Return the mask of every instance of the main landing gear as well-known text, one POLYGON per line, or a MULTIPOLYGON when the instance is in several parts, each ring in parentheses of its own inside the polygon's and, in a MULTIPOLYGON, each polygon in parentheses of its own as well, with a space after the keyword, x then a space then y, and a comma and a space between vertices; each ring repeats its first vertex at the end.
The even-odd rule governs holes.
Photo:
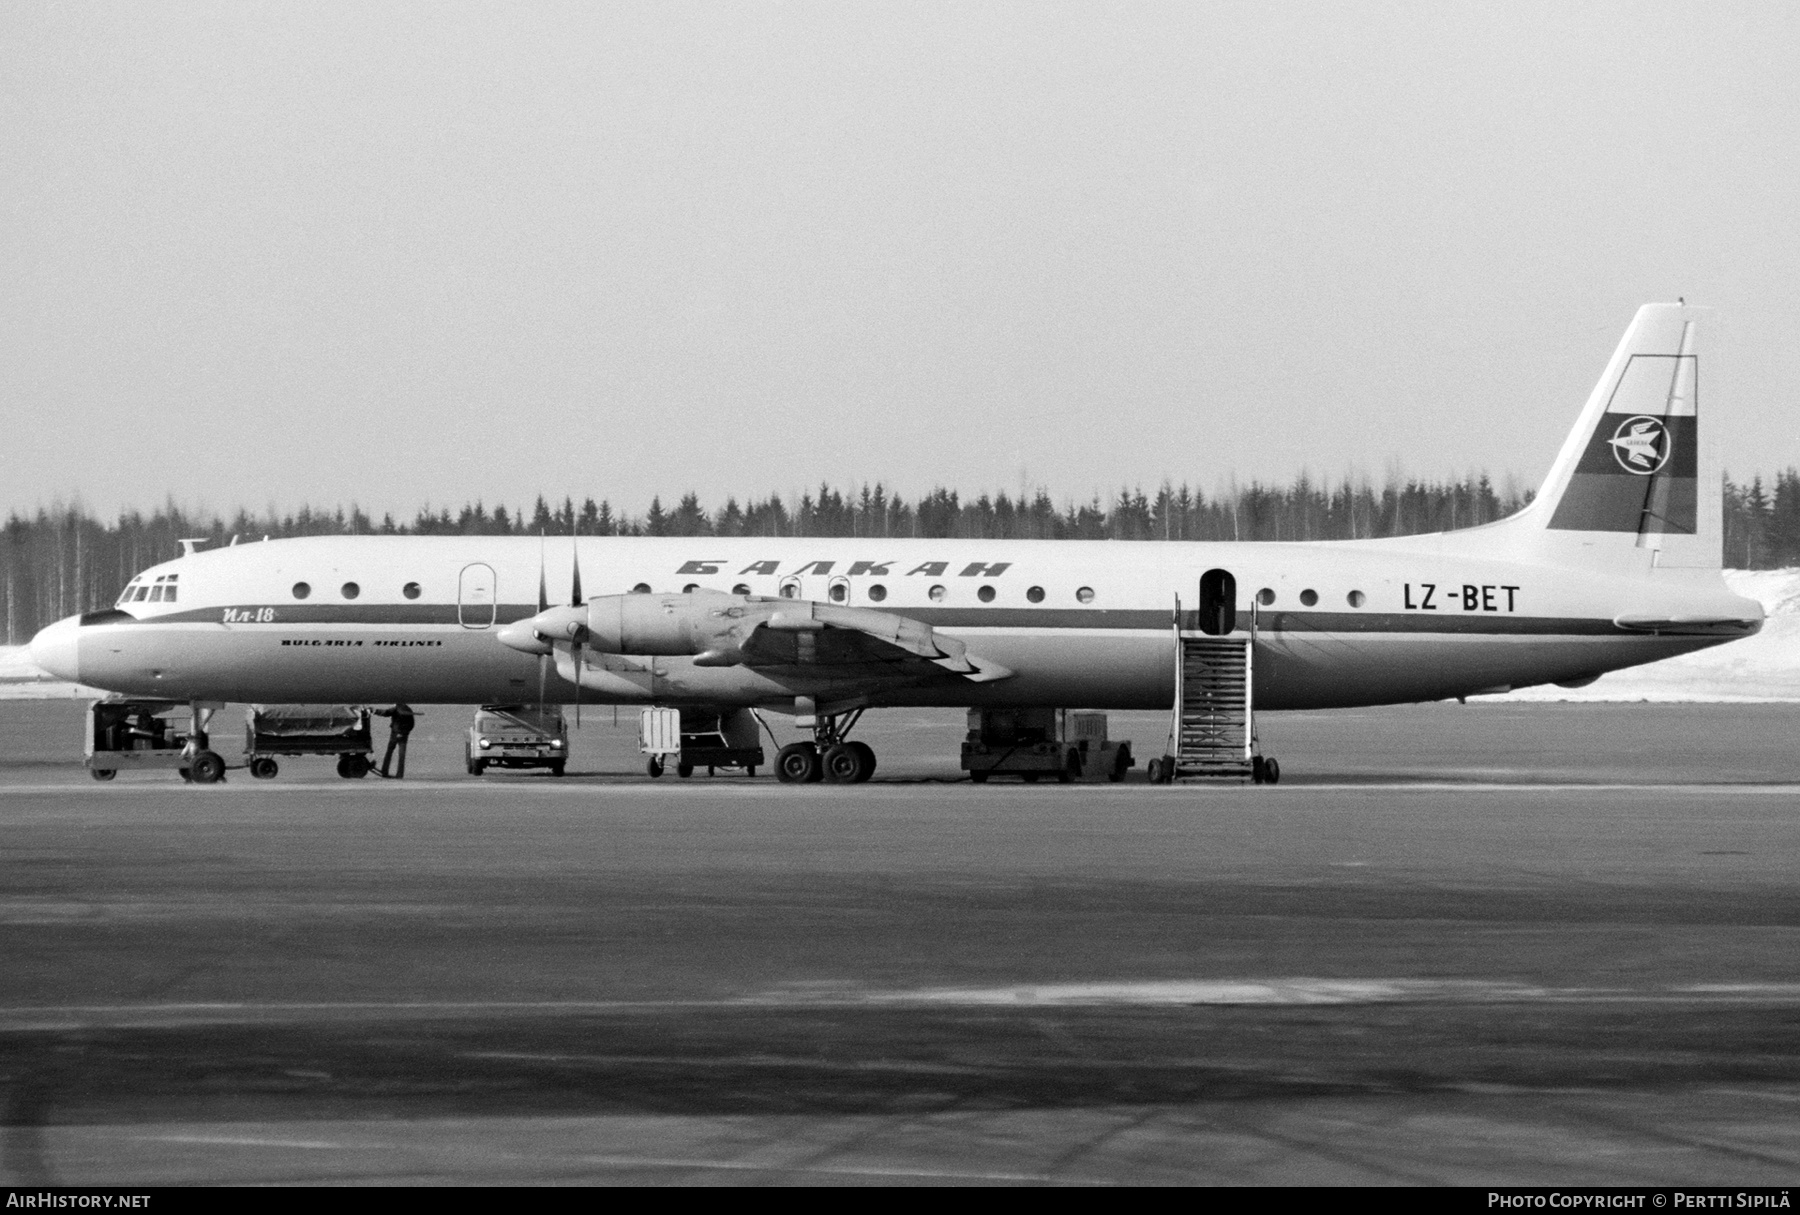
POLYGON ((861 709, 849 713, 815 718, 813 741, 792 743, 782 748, 776 759, 775 769, 778 780, 784 783, 818 783, 849 784, 866 782, 874 773, 877 762, 875 753, 866 743, 846 737, 861 717, 861 709))

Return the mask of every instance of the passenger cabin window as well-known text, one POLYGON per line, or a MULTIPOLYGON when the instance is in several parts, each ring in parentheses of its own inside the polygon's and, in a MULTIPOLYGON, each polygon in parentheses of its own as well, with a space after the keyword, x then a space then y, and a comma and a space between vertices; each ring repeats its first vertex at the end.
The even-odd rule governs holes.
POLYGON ((781 598, 796 599, 800 597, 800 584, 798 578, 790 576, 781 580, 779 586, 778 593, 781 598))
POLYGON ((311 590, 310 586, 307 582, 301 581, 293 584, 292 591, 293 597, 297 600, 305 600, 310 596, 311 590))
POLYGON ((1309 588, 1301 591, 1299 598, 1302 605, 1309 607, 1315 606, 1318 601, 1318 593, 1314 590, 1309 588))
POLYGON ((652 590, 649 584, 641 582, 633 586, 631 593, 638 594, 647 594, 652 590))
POLYGON ((840 576, 832 579, 828 586, 828 598, 832 603, 843 604, 848 601, 850 589, 848 579, 840 576))
POLYGON ((735 584, 731 592, 736 595, 747 596, 751 593, 750 587, 746 584, 735 584))
POLYGON ((1265 587, 1260 590, 1257 594, 1257 602, 1263 606, 1269 606, 1275 603, 1276 599, 1276 593, 1273 589, 1265 587))
POLYGON ((415 600, 419 598, 422 592, 420 584, 416 582, 408 582, 402 589, 402 593, 405 598, 411 600, 415 600))
POLYGON ((946 589, 942 584, 937 584, 930 587, 928 594, 929 598, 934 602, 939 602, 943 601, 947 593, 946 589))
POLYGON ((1035 604, 1043 602, 1045 598, 1045 590, 1040 586, 1032 586, 1027 590, 1026 597, 1029 602, 1035 604))
POLYGON ((1223 569, 1212 569, 1202 575, 1199 585, 1199 628, 1205 635, 1226 636, 1235 629, 1235 577, 1223 569))
POLYGON ((884 601, 887 596, 887 588, 882 584, 877 583, 869 586, 867 590, 867 596, 870 601, 879 603, 884 601))
POLYGON ((1095 598, 1095 591, 1090 587, 1082 587, 1077 589, 1076 593, 1076 597, 1079 602, 1083 604, 1091 604, 1095 598))
POLYGON ((360 587, 356 582, 352 581, 343 584, 341 588, 341 595, 347 600, 355 600, 360 594, 360 587))
POLYGON ((990 603, 996 598, 996 592, 994 587, 990 585, 983 585, 978 589, 977 596, 980 601, 984 603, 990 603))

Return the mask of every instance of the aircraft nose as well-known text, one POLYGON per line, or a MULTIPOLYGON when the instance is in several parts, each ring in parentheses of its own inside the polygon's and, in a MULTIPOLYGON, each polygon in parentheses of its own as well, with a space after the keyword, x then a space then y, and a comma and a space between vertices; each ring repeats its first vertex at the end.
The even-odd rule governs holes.
POLYGON ((28 651, 32 662, 47 673, 72 682, 80 682, 78 646, 79 636, 79 617, 71 616, 50 624, 38 632, 29 644, 28 651))

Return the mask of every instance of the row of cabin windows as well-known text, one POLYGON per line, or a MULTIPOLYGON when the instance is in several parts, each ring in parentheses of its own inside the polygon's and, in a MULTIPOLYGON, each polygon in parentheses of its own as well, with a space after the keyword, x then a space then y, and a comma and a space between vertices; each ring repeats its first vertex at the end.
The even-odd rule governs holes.
MULTIPOLYGON (((121 605, 130 602, 176 602, 178 574, 159 576, 153 584, 129 584, 117 602, 121 605)), ((828 588, 828 598, 835 603, 847 603, 849 596, 849 583, 835 580, 828 588)), ((871 602, 883 603, 889 594, 884 584, 877 583, 867 586, 865 593, 871 602)), ((784 598, 799 598, 801 588, 797 579, 781 583, 778 594, 784 598)), ((348 580, 338 589, 344 600, 356 600, 361 594, 360 584, 348 580)), ((1277 594, 1272 588, 1264 587, 1257 592, 1256 602, 1265 607, 1276 604, 1277 594)), ((312 595, 312 586, 303 580, 293 584, 292 595, 297 600, 305 600, 312 595)), ((1094 602, 1096 594, 1092 587, 1082 586, 1074 592, 1075 600, 1084 605, 1094 602)), ((1301 605, 1315 607, 1320 599, 1316 590, 1307 587, 1298 594, 1301 605)), ((947 586, 935 583, 926 592, 933 603, 944 601, 948 596, 947 586)), ((1032 604, 1042 603, 1047 596, 1043 586, 1030 586, 1024 596, 1032 604)), ((984 584, 977 589, 977 598, 984 603, 992 603, 997 597, 996 587, 984 584)), ((419 582, 408 582, 401 588, 405 599, 416 600, 422 595, 419 582)), ((1351 590, 1345 600, 1353 608, 1361 608, 1367 600, 1361 590, 1351 590)), ((749 595, 753 592, 746 583, 733 585, 732 594, 749 595)), ((652 593, 651 585, 639 582, 632 589, 632 593, 652 593)), ((684 594, 700 590, 699 584, 691 583, 683 587, 684 594)))
MULTIPOLYGON (((1277 599, 1276 591, 1266 587, 1258 591, 1256 598, 1258 604, 1265 607, 1273 605, 1277 599)), ((1300 591, 1299 598, 1302 605, 1308 607, 1316 606, 1320 598, 1316 590, 1307 588, 1300 591)), ((1361 608, 1366 602, 1366 596, 1361 590, 1352 590, 1346 594, 1346 603, 1353 608, 1361 608)))
MULTIPOLYGON (((828 588, 828 599, 834 603, 848 603, 850 587, 847 581, 833 581, 828 588)), ((801 597, 799 580, 784 580, 777 591, 780 597, 793 599, 801 597)), ((864 592, 869 600, 876 603, 884 602, 889 593, 884 584, 876 583, 866 587, 864 592)), ((995 586, 984 584, 977 589, 977 598, 984 603, 992 602, 998 597, 995 586)), ((1047 592, 1040 586, 1032 586, 1024 593, 1027 601, 1034 604, 1043 603, 1047 592)), ((935 583, 927 591, 928 596, 932 602, 941 602, 948 597, 947 586, 935 583)), ((1078 602, 1085 604, 1093 602, 1096 594, 1091 587, 1081 587, 1074 592, 1078 602)), ((748 585, 740 583, 732 587, 732 594, 749 596, 753 592, 748 585)), ((651 593, 651 586, 645 582, 632 587, 633 593, 651 593)), ((683 593, 691 593, 701 589, 697 582, 683 586, 683 593)))
MULTIPOLYGON (((361 592, 360 585, 353 581, 346 581, 338 590, 344 600, 353 600, 359 597, 361 592)), ((303 580, 293 584, 291 591, 295 600, 305 600, 313 594, 311 585, 303 580)), ((418 599, 422 593, 421 583, 409 582, 402 587, 402 594, 406 599, 413 600, 418 599)))

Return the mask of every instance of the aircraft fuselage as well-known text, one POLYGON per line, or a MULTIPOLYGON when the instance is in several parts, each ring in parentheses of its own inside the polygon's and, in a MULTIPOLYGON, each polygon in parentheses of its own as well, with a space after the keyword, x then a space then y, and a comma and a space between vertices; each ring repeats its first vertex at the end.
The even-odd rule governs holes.
MULTIPOLYGON (((1760 608, 1728 592, 1715 571, 1648 580, 1629 560, 1595 569, 1480 556, 1473 532, 1404 540, 1266 544, 755 538, 318 537, 253 543, 194 553, 145 571, 132 586, 178 586, 173 602, 138 599, 131 588, 114 613, 93 613, 37 648, 75 662, 81 682, 125 694, 208 701, 498 703, 537 700, 541 660, 496 642, 498 628, 538 612, 540 577, 551 605, 569 601, 577 547, 584 596, 701 589, 865 607, 921 621, 1013 674, 990 683, 948 679, 880 687, 863 698, 880 705, 1029 705, 1166 710, 1174 694, 1173 610, 1195 611, 1201 575, 1219 568, 1233 575, 1237 631, 1256 625, 1255 698, 1262 710, 1324 708, 1440 699, 1509 687, 1575 681, 1744 636, 1760 626, 1760 608), (1615 621, 1640 615, 1740 619, 1726 631, 1644 631, 1615 621)), ((697 666, 691 658, 601 654, 585 653, 583 702, 792 706, 796 695, 834 696, 832 672, 813 690, 802 671, 777 678, 751 665, 697 666)), ((569 703, 576 688, 552 669, 543 685, 546 700, 569 703)))

